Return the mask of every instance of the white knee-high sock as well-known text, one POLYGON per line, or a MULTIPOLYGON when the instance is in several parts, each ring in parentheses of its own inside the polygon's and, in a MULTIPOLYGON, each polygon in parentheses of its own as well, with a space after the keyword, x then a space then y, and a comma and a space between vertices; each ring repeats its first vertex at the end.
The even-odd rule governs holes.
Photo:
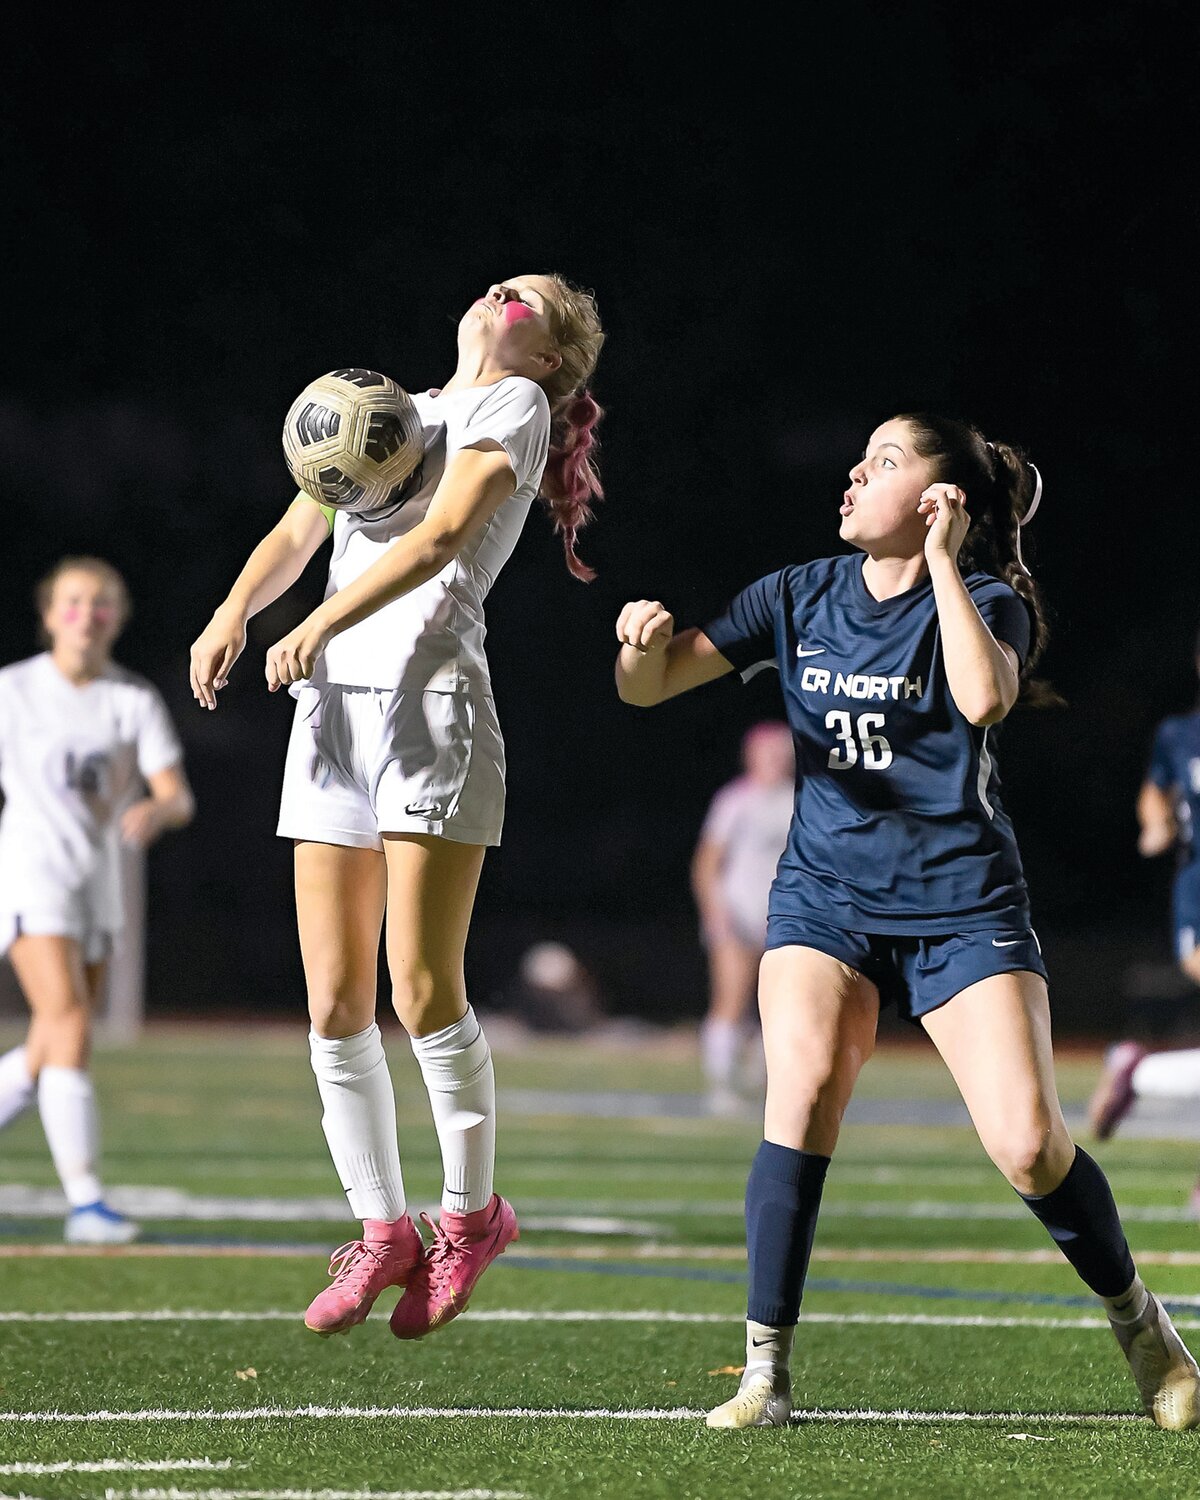
POLYGON ((103 1194, 96 1168, 99 1146, 99 1128, 92 1080, 83 1069, 44 1065, 39 1074, 37 1093, 40 1116, 53 1161, 69 1204, 73 1209, 100 1201, 103 1194))
POLYGON ((714 1086, 728 1085, 732 1082, 738 1058, 742 1048, 743 1034, 740 1022, 717 1018, 704 1020, 700 1029, 700 1044, 702 1068, 707 1083, 714 1086))
POLYGON ((462 1019, 451 1026, 425 1037, 412 1037, 411 1044, 428 1091, 442 1155, 444 1176, 442 1207, 462 1214, 485 1208, 492 1199, 495 1149, 495 1084, 490 1048, 470 1005, 462 1019))
POLYGON ((30 1076, 25 1045, 21 1045, 0 1056, 0 1128, 4 1127, 24 1112, 33 1102, 36 1096, 36 1081, 30 1076))
POLYGON ((1137 1097, 1171 1098, 1200 1098, 1200 1049, 1184 1049, 1149 1054, 1137 1065, 1132 1076, 1132 1085, 1137 1097))
POLYGON ((323 1108, 322 1124, 330 1153, 353 1214, 363 1220, 394 1221, 406 1214, 406 1204, 398 1144, 394 1092, 377 1023, 363 1031, 342 1039, 325 1039, 310 1030, 310 1058, 323 1108))

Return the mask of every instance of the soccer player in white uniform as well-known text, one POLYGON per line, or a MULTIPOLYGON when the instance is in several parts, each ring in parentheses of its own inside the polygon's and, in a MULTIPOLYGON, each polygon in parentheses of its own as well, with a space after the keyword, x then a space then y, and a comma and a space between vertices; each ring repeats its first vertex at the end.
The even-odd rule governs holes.
POLYGON ((328 1147, 363 1235, 334 1253, 331 1284, 308 1307, 306 1324, 325 1336, 361 1324, 386 1286, 405 1288, 390 1318, 395 1336, 416 1339, 462 1312, 483 1269, 518 1235, 512 1207, 493 1191, 495 1092, 490 1050, 464 990, 463 951, 485 850, 499 842, 504 808, 504 755, 484 650, 483 598, 514 547, 531 505, 540 496, 551 509, 573 573, 591 577, 574 552, 575 535, 601 488, 589 454, 600 410, 585 388, 604 340, 593 299, 556 276, 530 275, 494 284, 458 323, 458 366, 443 387, 413 397, 423 420, 426 449, 421 488, 397 510, 378 519, 327 511, 302 494, 254 552, 192 651, 192 686, 198 701, 210 710, 246 640, 246 620, 290 587, 332 528, 333 552, 325 602, 267 654, 266 677, 272 691, 288 686, 298 700, 284 776, 279 835, 294 839, 297 912, 311 1021, 310 1045, 328 1147), (375 1016, 377 955, 384 923, 393 997, 428 1089, 444 1167, 443 1206, 428 1249, 408 1212, 398 1147, 393 1089, 375 1016))
POLYGON ((742 1049, 752 1045, 762 1060, 757 1024, 749 1036, 746 1019, 756 995, 757 970, 765 947, 769 891, 788 835, 794 803, 794 756, 791 733, 787 723, 763 722, 746 731, 741 748, 743 774, 721 787, 710 803, 692 860, 691 876, 709 968, 709 1002, 699 1036, 709 1112, 719 1116, 739 1116, 746 1106, 735 1085, 742 1049))
POLYGON ((116 568, 95 557, 62 559, 38 588, 37 601, 49 650, 0 670, 0 784, 5 798, 0 823, 0 937, 32 1012, 26 1041, 0 1058, 0 1128, 15 1119, 36 1100, 50 1151, 69 1205, 64 1237, 72 1243, 124 1243, 136 1237, 138 1226, 106 1205, 98 1173, 98 1126, 93 1087, 88 1070, 92 1014, 104 984, 106 960, 122 923, 120 842, 147 847, 165 830, 184 826, 194 814, 180 744, 161 697, 149 683, 113 662, 111 651, 129 613, 127 590, 116 568))

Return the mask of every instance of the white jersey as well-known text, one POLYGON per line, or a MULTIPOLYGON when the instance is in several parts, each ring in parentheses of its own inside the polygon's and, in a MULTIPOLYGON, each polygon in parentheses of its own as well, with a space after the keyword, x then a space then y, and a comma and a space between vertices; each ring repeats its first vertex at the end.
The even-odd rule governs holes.
POLYGON ((723 851, 718 881, 722 902, 744 937, 765 940, 769 892, 778 863, 786 844, 794 806, 794 789, 789 779, 768 786, 743 775, 720 789, 712 800, 702 828, 701 839, 715 843, 723 851))
POLYGON ((516 479, 516 490, 478 534, 436 576, 334 637, 316 663, 312 682, 376 688, 453 689, 468 683, 488 685, 490 680, 484 648, 484 598, 514 548, 541 481, 549 448, 550 414, 546 395, 535 382, 513 375, 494 384, 433 395, 424 392, 412 396, 424 426, 426 448, 421 489, 395 513, 379 521, 338 511, 334 518, 333 545, 326 599, 350 583, 384 555, 390 545, 423 521, 450 454, 479 440, 492 439, 505 448, 516 479))
POLYGON ((0 784, 5 800, 0 820, 0 914, 56 905, 66 895, 84 895, 94 924, 112 933, 121 927, 118 814, 133 800, 139 781, 182 761, 181 744, 160 695, 148 682, 114 663, 90 683, 77 687, 63 675, 47 652, 0 669, 0 784))

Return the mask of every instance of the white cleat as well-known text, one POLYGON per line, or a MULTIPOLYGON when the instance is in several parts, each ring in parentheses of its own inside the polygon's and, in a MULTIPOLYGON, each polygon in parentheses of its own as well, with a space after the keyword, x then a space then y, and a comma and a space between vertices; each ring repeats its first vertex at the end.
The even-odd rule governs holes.
POLYGON ((785 1426, 790 1420, 792 1407, 789 1377, 785 1374, 780 1376, 778 1385, 765 1372, 744 1376, 738 1392, 733 1398, 709 1412, 705 1423, 709 1428, 738 1429, 765 1426, 785 1426))
POLYGON ((1128 1361, 1140 1394, 1145 1412, 1158 1427, 1169 1430, 1187 1430, 1200 1426, 1200 1368, 1184 1344, 1158 1298, 1150 1294, 1148 1310, 1142 1319, 1133 1325, 1112 1324, 1114 1333, 1128 1361))
POLYGON ((101 1201, 74 1209, 68 1214, 64 1228, 64 1239, 69 1244, 92 1245, 123 1245, 133 1242, 140 1233, 140 1225, 113 1210, 101 1201))

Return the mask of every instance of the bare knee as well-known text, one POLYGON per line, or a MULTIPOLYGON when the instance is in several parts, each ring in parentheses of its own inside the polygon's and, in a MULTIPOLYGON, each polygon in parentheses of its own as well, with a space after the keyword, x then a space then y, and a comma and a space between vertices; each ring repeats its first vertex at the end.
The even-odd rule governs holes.
POLYGON ((768 1138, 806 1150, 831 1156, 840 1130, 841 1122, 859 1072, 872 1047, 868 1043, 862 1049, 837 1045, 835 1039, 822 1036, 795 1038, 786 1050, 774 1046, 768 1054, 768 1082, 766 1116, 768 1138))
POLYGON ((452 1025, 466 1012, 465 988, 462 983, 438 974, 424 965, 407 966, 400 975, 392 974, 393 1004, 397 1016, 411 1036, 426 1036, 452 1025))
POLYGON ((37 1074, 44 1066, 75 1068, 86 1067, 89 1058, 91 1038, 91 1011, 81 996, 47 1010, 35 1014, 30 1026, 27 1044, 27 1063, 32 1073, 37 1074))
POLYGON ((308 1008, 312 1027, 318 1036, 329 1039, 345 1038, 369 1027, 375 1019, 376 993, 373 981, 367 984, 356 974, 331 966, 322 972, 308 975, 308 1008))
POLYGON ((1055 1122, 1034 1118, 1010 1125, 998 1139, 984 1142, 990 1157, 1018 1194, 1040 1196, 1052 1191, 1062 1182, 1074 1157, 1074 1145, 1064 1127, 1055 1122))

